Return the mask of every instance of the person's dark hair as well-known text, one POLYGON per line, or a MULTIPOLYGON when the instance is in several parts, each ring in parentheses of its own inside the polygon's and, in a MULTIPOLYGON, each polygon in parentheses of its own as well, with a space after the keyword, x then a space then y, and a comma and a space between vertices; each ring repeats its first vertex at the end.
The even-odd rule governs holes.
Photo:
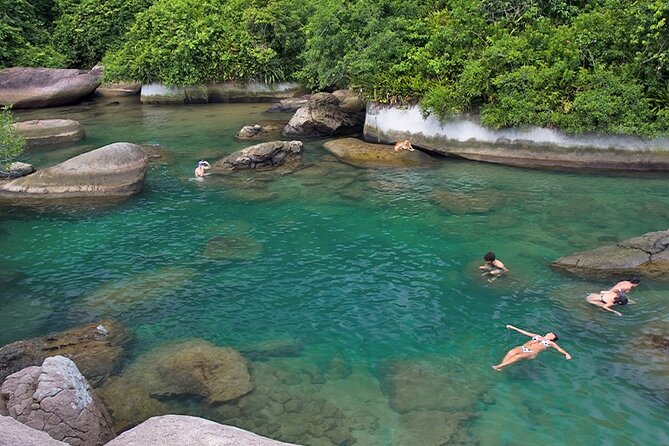
POLYGON ((497 259, 494 253, 492 252, 487 252, 484 256, 484 260, 488 262, 491 262, 497 259))
POLYGON ((558 339, 558 335, 554 333, 553 332, 554 336, 554 339, 551 341, 556 342, 558 339))
POLYGON ((634 274, 630 276, 629 281, 634 284, 639 284, 640 282, 640 277, 636 274, 634 274))
POLYGON ((624 293, 617 293, 619 294, 615 297, 614 298, 614 304, 620 305, 624 305, 628 304, 629 301, 627 295, 624 293))

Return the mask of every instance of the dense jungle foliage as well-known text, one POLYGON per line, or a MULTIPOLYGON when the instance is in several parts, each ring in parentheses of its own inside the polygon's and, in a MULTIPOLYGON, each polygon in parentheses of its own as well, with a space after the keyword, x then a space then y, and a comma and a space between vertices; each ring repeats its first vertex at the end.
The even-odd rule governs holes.
POLYGON ((252 79, 268 82, 296 79, 312 90, 354 87, 373 100, 393 104, 419 103, 424 111, 443 118, 462 113, 478 113, 486 126, 503 127, 527 124, 560 128, 569 132, 601 131, 622 134, 655 135, 669 131, 669 2, 663 0, 415 0, 0 0, 0 66, 90 67, 103 61, 107 80, 159 81, 172 85, 252 79))

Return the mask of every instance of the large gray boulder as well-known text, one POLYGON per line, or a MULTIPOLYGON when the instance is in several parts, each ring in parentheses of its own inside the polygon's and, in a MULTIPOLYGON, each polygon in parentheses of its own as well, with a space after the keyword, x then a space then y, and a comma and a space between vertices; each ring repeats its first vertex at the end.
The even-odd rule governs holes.
POLYGON ((327 93, 319 93, 313 95, 308 103, 296 111, 294 115, 284 129, 284 135, 289 136, 314 136, 316 137, 351 134, 362 131, 364 122, 364 113, 346 110, 340 107, 340 102, 335 95, 327 93))
POLYGON ((75 103, 92 94, 101 82, 102 70, 94 69, 90 71, 70 69, 33 68, 15 67, 0 70, 0 105, 11 105, 14 109, 51 107, 75 103))
POLYGON ((83 376, 71 360, 62 356, 54 356, 45 360, 41 367, 35 366, 29 367, 9 376, 0 387, 0 395, 6 402, 7 411, 11 417, 22 423, 45 432, 55 439, 64 441, 74 446, 101 446, 114 437, 111 427, 111 418, 83 376))
POLYGON ((560 258, 553 263, 552 267, 583 275, 602 275, 607 276, 624 273, 636 273, 650 277, 656 277, 669 273, 669 230, 645 233, 641 236, 623 241, 616 244, 599 247, 592 250, 580 252, 560 258))
POLYGON ((11 417, 0 415, 0 446, 66 446, 68 444, 54 439, 44 432, 37 430, 17 421, 11 417))
POLYGON ((85 132, 83 126, 78 122, 74 120, 64 119, 50 119, 46 120, 33 120, 21 122, 13 124, 18 133, 23 136, 26 140, 27 145, 32 147, 79 141, 85 137, 85 132))
POLYGON ((148 163, 148 158, 145 152, 140 146, 130 143, 121 142, 108 145, 72 158, 62 163, 37 172, 31 175, 13 180, 0 186, 0 198, 11 199, 37 198, 42 199, 82 197, 117 197, 126 196, 139 192, 145 179, 148 163))
POLYGON ((303 143, 300 141, 271 141, 251 146, 235 152, 218 161, 212 165, 213 172, 222 172, 249 169, 265 169, 277 167, 287 162, 299 160, 303 150, 303 143))
POLYGON ((371 168, 382 167, 414 167, 434 165, 435 159, 429 155, 418 150, 410 151, 403 150, 395 151, 393 145, 375 144, 370 143, 354 138, 343 138, 325 142, 324 146, 328 151, 336 156, 341 161, 359 167, 371 168))
POLYGON ((152 418, 123 433, 109 442, 106 446, 182 446, 187 445, 210 446, 290 446, 290 444, 269 439, 244 430, 229 426, 223 425, 197 417, 173 415, 167 415, 152 418))

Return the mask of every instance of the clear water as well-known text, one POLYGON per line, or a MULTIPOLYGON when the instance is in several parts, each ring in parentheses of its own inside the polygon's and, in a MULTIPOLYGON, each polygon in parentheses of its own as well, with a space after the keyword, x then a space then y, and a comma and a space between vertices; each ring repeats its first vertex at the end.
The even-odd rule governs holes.
MULTIPOLYGON (((288 116, 263 113, 267 104, 229 104, 169 107, 141 106, 130 99, 118 104, 91 103, 80 106, 16 113, 21 120, 40 118, 75 118, 84 125, 88 136, 81 144, 29 151, 24 158, 39 168, 114 141, 161 144, 165 156, 151 163, 143 192, 118 204, 38 207, 0 207, 0 344, 60 330, 108 316, 119 318, 137 338, 126 352, 126 362, 165 342, 195 337, 237 348, 274 340, 298 340, 304 347, 297 357, 261 359, 252 370, 325 370, 335 357, 352 371, 346 376, 293 386, 291 392, 322 396, 341 410, 344 424, 361 445, 448 444, 427 432, 441 427, 412 428, 389 404, 388 369, 395 364, 454 364, 459 373, 452 386, 443 389, 443 399, 469 398, 464 421, 458 425, 470 442, 484 445, 569 444, 638 445, 669 444, 669 368, 666 349, 638 349, 639 338, 654 330, 669 334, 669 283, 645 279, 632 295, 639 303, 623 308, 624 317, 607 314, 584 303, 584 295, 610 285, 610 281, 579 279, 551 270, 548 263, 562 255, 669 227, 669 198, 666 176, 583 174, 526 170, 444 158, 434 169, 359 169, 338 162, 323 149, 320 140, 305 141, 304 168, 297 171, 190 180, 197 159, 215 160, 246 145, 233 139, 242 125, 288 116), (524 337, 503 328, 508 323, 536 332, 556 331, 572 362, 552 351, 498 373, 490 369, 509 349, 524 342, 524 337), (484 252, 493 250, 512 272, 492 284, 481 279, 476 268, 484 252), (443 190, 481 199, 479 212, 468 213, 443 201, 443 190), (230 260, 210 245, 217 236, 241 244, 230 260)), ((261 433, 285 440, 328 445, 328 439, 285 435, 270 429, 261 433)), ((192 401, 184 401, 179 411, 216 417, 192 401)), ((419 396, 429 384, 417 375, 414 390, 419 396)))

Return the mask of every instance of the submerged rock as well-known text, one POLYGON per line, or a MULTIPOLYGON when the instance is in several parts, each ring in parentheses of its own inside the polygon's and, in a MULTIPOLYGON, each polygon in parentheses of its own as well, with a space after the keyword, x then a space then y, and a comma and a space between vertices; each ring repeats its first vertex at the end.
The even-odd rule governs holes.
POLYGON ((200 396, 210 405, 215 405, 236 399, 250 392, 253 388, 246 360, 234 349, 227 347, 220 347, 203 340, 196 339, 165 344, 141 356, 124 370, 119 379, 129 383, 137 384, 145 390, 147 397, 166 399, 177 396, 192 395, 200 396))
POLYGON ((92 323, 61 332, 28 340, 19 341, 3 346, 0 350, 0 383, 4 380, 7 376, 29 366, 40 365, 46 358, 57 355, 65 356, 73 361, 93 386, 98 386, 115 371, 120 362, 123 350, 123 343, 127 340, 128 334, 119 322, 111 320, 104 320, 97 323, 92 323))
POLYGON ((78 122, 74 120, 64 119, 50 119, 46 120, 32 120, 15 123, 14 126, 18 133, 23 136, 26 140, 27 145, 33 147, 38 146, 51 145, 82 140, 85 136, 85 132, 83 126, 78 122))
POLYGON ((184 287, 195 274, 195 269, 177 267, 165 267, 150 271, 138 273, 128 278, 102 285, 84 298, 80 305, 94 309, 97 313, 108 314, 114 314, 121 313, 135 306, 148 301, 160 299, 173 294, 184 287))
POLYGON ((271 141, 254 145, 235 152, 220 160, 212 165, 212 172, 225 172, 249 169, 265 169, 274 168, 288 162, 296 161, 300 159, 303 149, 303 145, 301 141, 271 141))
POLYGON ((498 192, 489 190, 487 191, 479 191, 468 193, 457 191, 435 190, 428 195, 430 200, 443 209, 454 214, 467 214, 486 213, 503 205, 503 196, 498 192))
POLYGON ((89 71, 72 69, 31 68, 15 67, 0 70, 0 105, 11 105, 14 109, 51 107, 76 103, 92 93, 101 84, 102 71, 97 69, 89 71))
POLYGON ((204 252, 204 256, 210 259, 223 260, 252 260, 258 257, 262 251, 262 244, 249 236, 234 234, 214 237, 208 242, 204 252))
POLYGON ((75 446, 101 446, 114 437, 111 427, 111 418, 85 379, 71 360, 62 356, 54 356, 44 360, 43 365, 29 367, 9 376, 0 387, 0 394, 6 401, 6 407, 10 416, 27 425, 45 432, 57 440, 63 440, 75 446))
POLYGON ((669 230, 649 233, 611 245, 604 246, 587 251, 580 252, 560 258, 552 263, 553 267, 576 274, 593 275, 613 275, 633 272, 650 277, 656 277, 669 274, 669 230))
POLYGON ((147 155, 140 146, 129 143, 114 143, 80 155, 31 175, 10 181, 0 186, 0 198, 13 200, 31 198, 42 199, 86 197, 111 197, 126 196, 139 192, 146 176, 148 161, 147 155))
POLYGON ((435 160, 433 157, 420 151, 395 151, 393 146, 381 144, 374 144, 362 141, 356 138, 343 138, 324 143, 324 147, 331 153, 336 156, 339 160, 358 167, 374 168, 381 167, 417 167, 434 165, 435 160))

